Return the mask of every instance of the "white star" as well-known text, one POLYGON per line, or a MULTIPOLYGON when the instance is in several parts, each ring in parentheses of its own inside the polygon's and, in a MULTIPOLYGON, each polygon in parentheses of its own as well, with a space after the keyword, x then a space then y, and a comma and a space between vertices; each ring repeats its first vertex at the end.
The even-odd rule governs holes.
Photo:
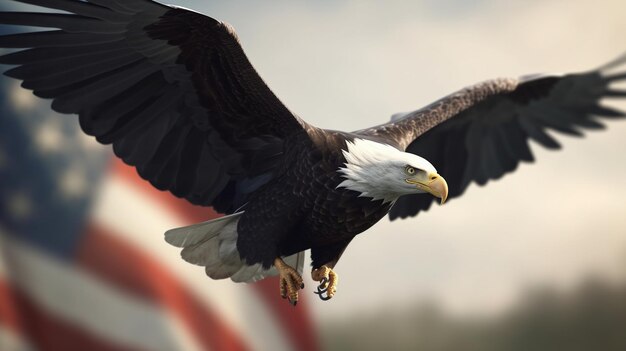
POLYGON ((63 136, 61 132, 59 123, 51 119, 45 123, 44 123, 37 129, 35 137, 35 142, 39 149, 44 153, 48 153, 58 151, 61 147, 64 141, 63 136))
POLYGON ((87 177, 84 169, 76 166, 75 166, 65 171, 65 173, 61 176, 60 181, 60 187, 62 194, 69 198, 77 198, 83 196, 87 191, 88 186, 87 181, 87 177))
POLYGON ((37 103, 36 98, 31 91, 21 88, 20 83, 15 81, 10 88, 10 95, 14 110, 19 113, 32 110, 37 107, 37 103))
POLYGON ((12 217, 19 220, 23 220, 28 218, 32 214, 33 210, 33 204, 30 198, 27 194, 23 193, 16 193, 8 199, 8 210, 12 217))
POLYGON ((87 151, 93 152, 94 151, 101 150, 102 145, 97 142, 95 138, 86 134, 79 130, 76 134, 76 136, 80 145, 84 147, 87 151))

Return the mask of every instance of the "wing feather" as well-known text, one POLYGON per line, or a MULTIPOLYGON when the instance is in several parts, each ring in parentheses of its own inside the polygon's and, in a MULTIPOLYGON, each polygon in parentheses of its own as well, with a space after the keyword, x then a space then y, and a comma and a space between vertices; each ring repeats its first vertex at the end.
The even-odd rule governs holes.
MULTIPOLYGON (((420 110, 402 115, 395 115, 390 123, 356 132, 363 135, 380 139, 428 159, 449 182, 449 199, 460 196, 472 182, 482 185, 515 170, 522 161, 532 162, 534 158, 529 146, 530 139, 549 149, 560 149, 560 144, 548 131, 554 131, 574 136, 583 136, 582 129, 600 129, 604 127, 599 118, 613 119, 624 117, 624 112, 600 104, 600 100, 607 97, 626 98, 626 93, 608 86, 613 83, 626 80, 625 73, 607 74, 601 70, 563 76, 542 76, 526 77, 519 80, 501 79, 486 82, 464 89, 420 110)), ((433 197, 421 195, 410 195, 399 198, 390 213, 391 219, 413 216, 428 209, 433 201, 433 197)), ((626 55, 604 67, 614 68, 626 64, 626 55)))
POLYGON ((54 98, 52 108, 56 111, 62 113, 79 113, 86 109, 85 106, 97 106, 108 100, 118 95, 120 91, 126 90, 152 74, 159 71, 158 67, 146 64, 145 59, 139 59, 112 71, 65 86, 61 88, 41 91, 54 98))
POLYGON ((98 57, 103 54, 108 54, 112 52, 117 52, 121 50, 119 41, 118 42, 104 43, 74 47, 43 47, 25 50, 5 55, 0 57, 0 64, 19 65, 23 65, 53 61, 70 59, 87 58, 93 59, 98 57))
POLYGON ((59 0, 19 0, 19 2, 53 9, 57 9, 79 15, 85 16, 102 20, 113 23, 126 23, 126 15, 112 11, 105 7, 98 6, 90 2, 59 0))
POLYGON ((62 11, 66 13, 0 12, 0 24, 53 28, 45 31, 0 36, 0 48, 24 49, 0 57, 0 63, 17 65, 5 74, 24 81, 23 87, 33 90, 35 95, 53 100, 52 108, 58 112, 78 114, 81 126, 85 132, 96 137, 99 142, 113 145, 114 152, 127 163, 135 166, 141 176, 160 189, 167 190, 196 204, 215 206, 218 211, 231 212, 240 207, 251 193, 272 179, 276 167, 281 163, 285 139, 295 133, 301 133, 307 125, 291 113, 275 96, 252 67, 230 26, 198 13, 145 0, 17 0, 24 3, 62 11))
POLYGON ((118 23, 106 22, 85 16, 61 14, 22 12, 0 12, 0 23, 12 25, 55 28, 61 29, 69 33, 115 34, 125 32, 125 27, 123 23, 118 23))
MULTIPOLYGON (((124 33, 106 34, 100 34, 96 35, 88 33, 70 33, 60 30, 55 30, 51 31, 46 31, 12 34, 0 36, 0 47, 5 48, 67 48, 80 48, 87 45, 117 42, 124 39, 124 33)), ((10 64, 21 64, 18 62, 13 62, 10 64)))
POLYGON ((143 60, 144 58, 135 53, 129 53, 121 50, 105 55, 94 55, 90 57, 79 58, 75 60, 71 59, 55 62, 24 65, 8 71, 7 70, 6 75, 14 78, 21 79, 29 77, 37 76, 36 80, 30 80, 22 86, 30 90, 45 90, 58 88, 70 84, 78 83, 94 77, 114 71, 117 69, 139 61, 143 60))

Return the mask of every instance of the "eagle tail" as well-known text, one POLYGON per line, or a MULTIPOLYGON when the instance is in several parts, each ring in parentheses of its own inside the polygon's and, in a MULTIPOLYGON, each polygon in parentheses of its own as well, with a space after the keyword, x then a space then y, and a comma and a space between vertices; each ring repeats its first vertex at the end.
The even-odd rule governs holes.
MULTIPOLYGON (((278 274, 275 268, 264 269, 261 264, 248 265, 241 259, 236 246, 238 234, 237 229, 238 222, 244 212, 240 212, 213 220, 184 227, 172 229, 165 233, 165 240, 171 245, 182 248, 181 257, 188 262, 197 265, 204 266, 207 275, 213 279, 221 279, 230 278, 235 282, 242 282, 251 283, 278 274)), ((285 262, 295 268, 302 274, 304 263, 304 251, 284 258, 285 262)))

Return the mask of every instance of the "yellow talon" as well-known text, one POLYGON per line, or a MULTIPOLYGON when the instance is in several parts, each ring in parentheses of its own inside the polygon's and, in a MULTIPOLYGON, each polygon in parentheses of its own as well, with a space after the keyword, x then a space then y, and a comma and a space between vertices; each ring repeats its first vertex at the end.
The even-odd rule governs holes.
POLYGON ((274 262, 274 267, 278 270, 280 277, 280 294, 283 299, 288 299, 290 303, 294 306, 296 306, 298 301, 298 294, 299 290, 304 288, 303 280, 301 276, 295 269, 288 265, 280 258, 276 258, 274 262))
POLYGON ((328 266, 325 265, 317 269, 313 269, 311 273, 312 279, 321 283, 317 288, 317 292, 315 294, 319 295, 320 299, 326 301, 330 299, 335 295, 337 288, 338 279, 338 275, 328 266))

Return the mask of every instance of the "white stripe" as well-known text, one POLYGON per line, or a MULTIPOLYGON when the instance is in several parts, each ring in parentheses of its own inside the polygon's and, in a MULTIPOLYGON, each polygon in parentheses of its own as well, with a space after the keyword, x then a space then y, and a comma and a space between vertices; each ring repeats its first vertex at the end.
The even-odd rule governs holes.
POLYGON ((0 350, 7 351, 32 351, 36 350, 35 348, 13 331, 0 326, 0 350))
POLYGON ((77 266, 51 257, 8 236, 0 228, 0 250, 6 254, 10 266, 5 263, 0 272, 3 278, 24 292, 42 309, 73 324, 79 329, 85 330, 106 340, 110 340, 121 345, 150 350, 171 350, 178 349, 200 350, 192 338, 177 320, 163 310, 140 299, 128 295, 98 280, 87 272, 79 270, 77 266))
MULTIPOLYGON (((259 350, 292 350, 284 331, 278 326, 271 312, 248 285, 234 283, 229 280, 213 281, 205 275, 203 267, 194 266, 181 259, 179 249, 164 242, 164 234, 167 230, 189 224, 166 207, 158 203, 121 176, 111 176, 104 181, 94 212, 94 220, 99 224, 107 227, 114 235, 118 235, 127 242, 131 243, 153 257, 157 258, 179 278, 184 285, 212 309, 216 311, 226 324, 234 328, 249 346, 259 350)), ((280 293, 277 285, 276 294, 280 293)))

